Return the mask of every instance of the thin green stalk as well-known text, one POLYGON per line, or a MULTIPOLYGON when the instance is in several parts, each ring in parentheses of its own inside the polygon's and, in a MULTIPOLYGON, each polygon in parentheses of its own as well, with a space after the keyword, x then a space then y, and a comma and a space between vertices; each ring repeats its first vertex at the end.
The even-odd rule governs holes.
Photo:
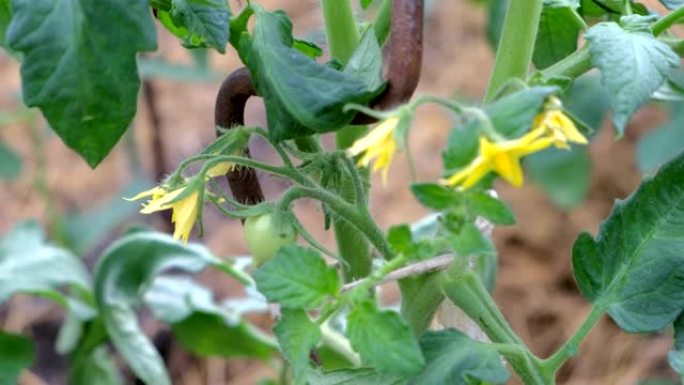
POLYGON ((360 38, 350 1, 348 0, 322 0, 322 7, 328 41, 331 57, 343 64, 346 64, 358 45, 360 38))
POLYGON ((670 28, 673 24, 677 22, 684 17, 684 6, 680 6, 680 7, 674 10, 667 15, 661 18, 655 22, 652 26, 653 35, 657 36, 661 34, 666 30, 670 28))
MULTIPOLYGON (((350 0, 322 0, 322 6, 331 57, 344 65, 353 54, 358 45, 360 38, 358 29, 353 14, 350 0)), ((349 281, 370 274, 372 257, 370 248, 360 232, 344 220, 333 219, 336 239, 340 256, 345 260, 348 266, 344 270, 345 280, 349 281)), ((340 129, 336 136, 337 147, 343 149, 348 147, 365 132, 366 128, 362 126, 348 126, 340 129)), ((342 180, 343 188, 339 195, 346 200, 353 199, 354 191, 350 181, 342 180)))
POLYGON ((391 32, 392 4, 392 0, 383 0, 374 21, 373 25, 377 40, 380 46, 383 46, 387 40, 391 32))
POLYGON ((536 38, 542 8, 543 0, 510 0, 508 6, 498 47, 494 69, 485 97, 485 103, 492 101, 499 88, 513 78, 525 79, 528 73, 536 38))
POLYGON ((557 352, 547 359, 542 361, 542 367, 545 373, 555 376, 555 374, 560 367, 569 359, 575 356, 580 344, 586 337, 601 318, 605 311, 601 306, 595 305, 585 320, 574 334, 557 352))

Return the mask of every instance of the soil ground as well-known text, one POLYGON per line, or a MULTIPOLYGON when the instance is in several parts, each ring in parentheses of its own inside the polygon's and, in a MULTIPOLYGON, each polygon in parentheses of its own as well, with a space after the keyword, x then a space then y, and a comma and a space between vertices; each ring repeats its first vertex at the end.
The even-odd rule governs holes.
MULTIPOLYGON (((581 230, 595 233, 601 220, 609 213, 614 200, 626 197, 642 179, 635 165, 635 142, 640 135, 664 119, 660 110, 647 108, 639 112, 628 128, 628 135, 618 143, 607 123, 590 147, 593 163, 592 183, 587 200, 571 212, 558 209, 531 183, 518 190, 502 184, 496 186, 500 195, 513 206, 518 218, 516 226, 497 229, 493 236, 500 251, 500 273, 495 296, 498 304, 515 329, 537 354, 545 356, 554 351, 577 327, 589 310, 589 305, 579 294, 572 277, 570 254, 572 243, 581 230)), ((425 34, 424 66, 418 92, 479 100, 484 91, 494 57, 484 35, 485 14, 483 9, 464 1, 433 2, 429 10, 425 34)), ((630 335, 620 332, 612 321, 605 317, 580 349, 579 358, 563 367, 558 383, 566 385, 614 384, 632 385, 645 378, 674 377, 666 362, 666 354, 671 344, 670 334, 630 335)), ((58 212, 86 211, 117 197, 115 192, 132 179, 123 142, 94 172, 52 134, 45 139, 45 172, 48 189, 58 212)), ((186 83, 165 80, 153 80, 169 170, 184 157, 194 154, 213 139, 213 103, 220 82, 186 83)), ((3 328, 32 334, 39 338, 39 359, 33 370, 22 377, 22 385, 62 384, 63 363, 50 352, 56 328, 51 322, 62 314, 50 304, 18 296, 0 311, 0 324, 3 328)), ((33 186, 40 161, 35 155, 30 126, 22 123, 4 127, 0 133, 4 140, 21 153, 25 163, 25 172, 18 181, 0 185, 0 234, 20 220, 35 217, 48 224, 46 200, 33 186)), ((197 360, 173 349, 170 365, 177 385, 254 384, 271 369, 249 361, 197 360)), ((413 200, 407 187, 410 181, 405 156, 399 156, 391 170, 387 187, 376 181, 372 196, 373 212, 383 226, 414 221, 428 213, 413 200)), ((411 134, 411 144, 420 180, 436 179, 441 167, 440 152, 451 124, 450 118, 435 108, 427 107, 420 111, 411 134)), ((239 222, 224 220, 207 209, 205 241, 217 255, 240 255, 246 253, 239 222)), ((295 34, 315 39, 323 34, 318 3, 314 1, 261 0, 270 9, 283 8, 294 18, 295 34)), ((0 55, 0 112, 18 108, 17 96, 20 89, 17 63, 0 55)), ((141 98, 139 113, 131 129, 146 172, 153 176, 149 111, 141 98)), ((191 59, 172 36, 159 30, 160 50, 152 54, 174 62, 190 63, 191 59)), ((215 289, 219 298, 235 294, 238 289, 221 274, 206 273, 201 278, 215 289)), ((225 55, 211 54, 210 66, 219 73, 226 74, 241 66, 232 50, 225 55)), ((247 123, 264 124, 263 108, 257 100, 248 104, 247 123)), ((320 223, 320 214, 312 204, 301 208, 304 223, 312 229, 320 223)), ((266 192, 272 198, 284 186, 277 181, 267 181, 266 192)), ((128 223, 151 221, 146 217, 133 214, 128 223)), ((269 157, 258 144, 252 151, 258 157, 269 157)), ((332 244, 332 235, 323 233, 319 236, 328 244, 332 244)), ((259 322, 268 328, 268 319, 259 322)))

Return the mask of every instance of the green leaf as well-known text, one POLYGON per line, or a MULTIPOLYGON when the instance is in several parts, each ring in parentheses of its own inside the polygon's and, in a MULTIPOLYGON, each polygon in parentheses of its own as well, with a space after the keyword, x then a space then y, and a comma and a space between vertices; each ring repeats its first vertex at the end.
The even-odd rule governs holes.
POLYGON ((11 0, 0 0, 0 47, 7 49, 6 32, 12 18, 11 0))
POLYGON ((147 385, 170 385, 171 383, 162 360, 151 341, 145 336, 137 322, 135 308, 140 305, 144 291, 158 272, 171 267, 190 272, 197 272, 210 265, 218 265, 222 263, 205 248, 198 245, 183 245, 167 235, 148 232, 138 232, 124 237, 105 250, 95 272, 95 298, 107 331, 114 345, 137 376, 147 385))
POLYGON ((20 372, 31 365, 35 359, 34 346, 33 342, 27 338, 20 335, 12 334, 0 330, 0 384, 8 384, 6 385, 16 384, 20 372))
POLYGON ((684 5, 684 0, 659 0, 664 6, 671 10, 679 7, 683 5, 684 5))
POLYGON ((656 171, 660 166, 678 155, 684 148, 684 110, 682 104, 673 104, 671 110, 671 117, 668 122, 647 133, 639 139, 637 150, 637 163, 643 173, 651 173, 656 171))
POLYGON ((447 145, 442 155, 445 170, 448 172, 465 166, 471 162, 477 155, 479 150, 479 129, 477 120, 472 120, 467 122, 462 126, 453 128, 450 132, 447 141, 447 145))
POLYGON ((21 175, 22 169, 22 160, 20 156, 13 150, 3 142, 0 140, 0 180, 12 180, 17 178, 21 175))
POLYGON ((680 315, 673 324, 674 330, 674 349, 668 353, 668 361, 670 365, 680 376, 681 381, 684 382, 684 316, 680 315))
POLYGON ((586 125, 594 132, 599 131, 608 108, 607 96, 600 82, 599 76, 589 75, 585 75, 574 81, 569 90, 564 97, 563 104, 569 114, 577 120, 586 125))
POLYGON ((525 161, 525 167, 533 181, 541 187, 555 205, 564 209, 570 209, 581 203, 588 193, 591 176, 591 159, 585 146, 573 146, 571 151, 552 148, 530 156, 525 161))
POLYGON ((490 384, 504 384, 508 382, 510 375, 497 351, 485 344, 474 341, 461 332, 453 329, 438 331, 428 331, 422 337, 420 343, 427 362, 425 370, 418 376, 411 380, 410 384, 423 385, 437 385, 448 384, 453 385, 490 384))
POLYGON ((282 317, 279 322, 275 325, 273 330, 277 337, 284 355, 287 359, 294 369, 295 377, 295 384, 307 384, 307 371, 309 364, 311 351, 316 345, 321 337, 321 333, 318 326, 312 322, 307 314, 304 310, 294 309, 282 309, 282 317))
POLYGON ((280 303, 283 307, 292 308, 310 308, 318 305, 329 296, 337 294, 341 286, 339 278, 335 269, 326 265, 325 261, 319 253, 314 250, 295 245, 290 245, 281 248, 274 257, 253 273, 258 290, 270 301, 280 303))
POLYGON ((382 56, 382 51, 379 45, 373 28, 368 28, 361 38, 358 46, 344 68, 343 72, 353 76, 363 81, 369 91, 375 91, 383 88, 385 84, 382 74, 383 69, 382 56))
POLYGON ((472 223, 467 223, 460 228, 458 232, 452 235, 449 239, 451 247, 457 255, 464 258, 468 261, 467 265, 471 267, 479 276, 489 291, 492 292, 496 281, 497 263, 497 252, 491 240, 486 236, 482 232, 477 226, 472 223))
POLYGON ((123 385, 124 381, 118 368, 116 362, 105 346, 100 346, 92 351, 84 358, 79 358, 77 362, 71 364, 71 374, 69 380, 71 385, 123 385))
POLYGON ((389 229, 387 237, 390 245, 395 252, 400 253, 406 253, 410 252, 413 244, 412 241, 412 235, 410 227, 404 224, 400 225, 393 226, 389 229))
POLYGON ((7 32, 7 40, 11 48, 24 54, 21 69, 23 98, 26 105, 39 107, 50 124, 67 146, 79 153, 91 167, 96 167, 110 151, 125 131, 136 112, 138 90, 140 83, 136 66, 136 53, 156 49, 156 39, 153 21, 145 1, 124 2, 111 0, 13 0, 13 19, 7 32), (112 27, 112 21, 116 21, 116 32, 112 27))
POLYGON ((633 194, 624 201, 618 201, 609 217, 601 226, 599 234, 594 240, 587 232, 580 235, 573 248, 573 265, 576 279, 583 295, 601 309, 606 310, 617 324, 626 332, 647 332, 659 330, 675 320, 684 306, 684 219, 684 155, 680 155, 660 170, 653 179, 645 180, 633 194))
POLYGON ((68 251, 46 243, 43 233, 38 223, 34 221, 27 221, 19 224, 15 227, 0 240, 0 303, 6 302, 15 293, 28 293, 47 297, 56 301, 65 306, 77 305, 57 290, 61 287, 69 285, 76 287, 84 291, 88 291, 90 286, 88 272, 79 259, 68 251))
POLYGON ((533 58, 533 62, 538 69, 543 69, 563 59, 572 53, 577 49, 577 42, 581 26, 573 14, 575 9, 579 6, 579 1, 570 2, 555 0, 545 0, 544 5, 540 19, 539 29, 535 43, 533 58))
POLYGON ((484 218, 495 224, 506 225, 512 225, 516 222, 514 214, 508 204, 484 192, 471 192, 466 195, 468 208, 476 215, 484 218))
POLYGON ((533 87, 509 94, 489 105, 485 106, 485 111, 489 117, 495 129, 504 136, 511 138, 515 138, 519 137, 530 128, 536 115, 541 111, 543 104, 548 96, 557 92, 558 87, 533 87))
POLYGON ((304 40, 298 39, 294 39, 293 47, 312 59, 318 58, 322 56, 324 52, 319 46, 312 42, 304 40))
POLYGON ((606 90, 613 113, 613 124, 620 135, 624 134, 625 127, 634 112, 641 106, 649 100, 651 96, 664 82, 668 73, 679 66, 680 59, 669 46, 655 38, 650 29, 649 22, 654 18, 634 15, 620 18, 624 29, 615 22, 602 22, 589 29, 585 36, 588 42, 593 64, 600 69, 602 84, 606 90))
POLYGON ((229 29, 230 11, 228 7, 228 3, 224 0, 172 0, 168 19, 162 18, 162 24, 168 27, 168 21, 172 21, 174 28, 169 28, 171 32, 183 39, 182 45, 187 48, 208 47, 214 48, 221 53, 225 53, 225 48, 229 38, 229 29))
MULTIPOLYGON (((251 45, 247 52, 247 63, 259 95, 263 97, 266 106, 269 131, 275 141, 309 135, 314 131, 322 133, 338 129, 351 121, 354 112, 343 113, 342 108, 348 103, 366 104, 381 90, 369 90, 363 80, 314 61, 293 47, 292 25, 288 17, 282 12, 268 12, 253 3, 256 18, 251 45)), ((243 39, 243 45, 250 43, 243 39)))
POLYGON ((344 369, 336 370, 324 373, 318 370, 311 370, 309 374, 309 385, 395 385, 405 384, 405 377, 386 373, 381 373, 369 368, 361 368, 359 369, 344 369))
POLYGON ((186 277, 169 277, 161 276, 156 278, 145 294, 144 299, 145 304, 150 308, 155 317, 171 325, 172 331, 180 343, 191 352, 200 356, 245 357, 267 358, 276 351, 272 341, 257 329, 251 325, 240 319, 239 315, 216 304, 211 291, 186 277))
POLYGON ((348 316, 348 325, 347 334, 353 348, 359 353, 364 364, 374 367, 380 372, 401 375, 409 375, 418 373, 425 366, 425 360, 415 337, 409 328, 395 311, 380 311, 374 301, 366 300, 354 306, 348 316))
POLYGON ((435 183, 416 183, 411 185, 411 191, 419 202, 425 206, 437 210, 444 210, 446 209, 460 206, 463 202, 463 197, 461 193, 435 183))
POLYGON ((363 9, 367 9, 373 2, 373 0, 360 0, 360 4, 362 8, 363 9))

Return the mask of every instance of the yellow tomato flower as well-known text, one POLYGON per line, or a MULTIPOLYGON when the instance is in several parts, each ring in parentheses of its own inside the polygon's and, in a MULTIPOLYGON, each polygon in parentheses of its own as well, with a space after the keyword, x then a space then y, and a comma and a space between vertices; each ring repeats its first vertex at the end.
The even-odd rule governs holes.
POLYGON ((569 149, 568 141, 580 144, 587 144, 588 140, 581 134, 571 119, 566 116, 560 108, 560 101, 553 96, 549 103, 553 106, 538 114, 533 122, 532 131, 539 130, 554 138, 554 145, 559 148, 569 149))
POLYGON ((168 191, 162 187, 155 187, 155 188, 142 192, 126 200, 137 200, 147 197, 151 197, 143 207, 140 212, 144 214, 148 214, 169 209, 173 210, 172 217, 172 221, 175 225, 173 237, 187 243, 192 228, 198 216, 200 204, 200 191, 196 189, 186 196, 179 200, 173 202, 181 193, 185 191, 185 187, 178 188, 172 191, 168 191))
POLYGON ((357 163, 359 166, 368 167, 372 161, 374 162, 372 170, 375 171, 382 170, 383 183, 386 183, 388 171, 391 162, 397 149, 397 143, 393 136, 400 119, 397 115, 383 121, 364 137, 357 140, 347 151, 351 157, 363 154, 357 163))
POLYGON ((542 137, 543 131, 532 131, 520 138, 498 142, 491 142, 485 137, 480 137, 479 154, 470 164, 443 181, 446 185, 467 189, 475 185, 492 170, 512 185, 518 187, 523 184, 523 173, 520 163, 522 157, 549 147, 553 142, 554 138, 542 137))

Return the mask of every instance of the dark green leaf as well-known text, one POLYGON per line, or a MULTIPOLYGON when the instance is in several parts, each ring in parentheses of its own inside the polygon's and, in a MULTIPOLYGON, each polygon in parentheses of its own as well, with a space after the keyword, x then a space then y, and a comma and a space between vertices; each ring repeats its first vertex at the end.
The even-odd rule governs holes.
POLYGON ((198 245, 184 245, 174 240, 170 236, 148 232, 138 232, 126 236, 105 250, 95 272, 95 297, 108 334, 117 349, 137 376, 148 385, 170 385, 170 381, 162 360, 151 341, 145 336, 137 322, 135 308, 140 305, 142 295, 157 273, 170 267, 196 273, 209 265, 218 265, 222 263, 206 249, 198 245))
POLYGON ((449 171, 463 167, 470 163, 478 155, 479 144, 478 139, 479 135, 478 120, 471 120, 462 126, 453 128, 450 132, 447 141, 447 146, 442 155, 445 170, 449 171))
POLYGON ((485 107, 485 111, 489 117, 496 130, 505 136, 511 138, 516 138, 520 136, 530 128, 536 115, 541 111, 543 104, 548 96, 558 91, 558 87, 532 87, 505 96, 491 104, 485 107))
POLYGON ((268 358, 275 350, 273 343, 265 335, 249 324, 240 319, 239 315, 217 305, 214 301, 211 291, 186 277, 162 277, 155 278, 153 283, 145 294, 144 301, 158 319, 170 324, 175 336, 184 347, 193 353, 201 356, 244 357, 268 358))
POLYGON ((184 32, 181 37, 183 40, 183 46, 187 48, 204 47, 211 47, 217 49, 220 53, 225 53, 225 47, 229 37, 229 26, 230 12, 226 0, 172 0, 172 5, 169 14, 174 25, 184 32))
POLYGON ((613 113, 613 123, 620 135, 624 133, 625 127, 634 112, 641 106, 649 100, 651 96, 664 82, 668 73, 674 68, 678 67, 680 60, 670 47, 656 39, 651 32, 649 23, 653 18, 634 15, 621 18, 621 23, 625 29, 613 22, 603 22, 592 27, 585 35, 588 42, 593 63, 601 72, 602 83, 607 92, 608 97, 613 113))
POLYGON ((340 128, 351 121, 353 113, 343 113, 342 109, 346 103, 364 104, 372 99, 379 90, 369 91, 366 84, 360 79, 312 60, 293 47, 292 25, 288 17, 282 12, 268 12, 253 3, 256 19, 251 45, 245 38, 242 43, 250 48, 246 49, 247 63, 259 95, 263 97, 266 106, 269 131, 274 139, 279 140, 309 135, 312 131, 327 132, 340 128))
POLYGON ((554 204, 565 209, 569 209, 581 203, 584 199, 588 191, 591 177, 591 161, 587 149, 582 146, 573 146, 571 151, 552 148, 528 157, 525 162, 526 168, 534 182, 538 183, 554 204))
POLYGON ((313 59, 320 58, 323 54, 323 50, 319 46, 312 42, 307 41, 298 39, 294 39, 293 47, 303 53, 307 56, 313 59))
POLYGON ((67 146, 75 150, 94 168, 105 157, 128 127, 136 111, 139 80, 136 64, 136 53, 157 49, 154 25, 145 1, 124 2, 109 0, 78 0, 68 1, 46 0, 13 0, 13 19, 7 32, 7 40, 11 48, 24 54, 21 68, 23 97, 26 104, 40 108, 50 124, 67 146), (116 34, 112 29, 112 21, 116 21, 116 34))
POLYGON ((539 29, 535 43, 533 58, 533 62, 538 69, 543 69, 563 59, 572 53, 577 49, 577 42, 581 26, 573 15, 574 11, 579 5, 556 0, 545 0, 543 10, 540 19, 539 29))
POLYGON ((12 180, 17 178, 21 175, 22 167, 22 160, 20 156, 13 150, 4 143, 5 142, 0 141, 0 180, 12 180))
POLYGON ((294 309, 282 309, 282 319, 275 325, 273 330, 277 337, 284 355, 290 363, 294 369, 295 375, 295 384, 307 384, 307 375, 311 351, 316 345, 320 339, 321 333, 318 326, 312 322, 307 314, 304 310, 294 309))
POLYGON ((373 2, 373 0, 360 0, 360 4, 362 8, 363 9, 367 9, 373 2))
POLYGON ((34 360, 34 346, 32 341, 25 337, 18 335, 8 333, 0 330, 0 384, 6 385, 17 384, 17 380, 19 375, 22 370, 30 366, 34 360))
POLYGON ((411 185, 411 190, 418 201, 425 206, 437 210, 444 210, 446 209, 460 206, 463 202, 463 197, 461 193, 435 183, 417 183, 411 185))
POLYGON ((384 86, 385 82, 382 75, 383 68, 382 57, 382 51, 378 43, 374 30, 370 27, 363 35, 356 50, 347 63, 343 72, 363 81, 369 91, 373 92, 380 89, 384 86))
POLYGON ((424 366, 425 362, 416 338, 397 313, 389 310, 380 311, 375 303, 371 301, 364 301, 354 306, 348 317, 348 325, 347 334, 354 350, 359 353, 364 364, 374 367, 380 372, 401 375, 409 375, 418 373, 424 366))
POLYGON ((684 219, 684 155, 681 155, 662 168, 653 179, 644 181, 628 199, 616 203, 610 216, 601 226, 596 240, 586 233, 580 235, 573 248, 573 263, 576 279, 583 294, 600 309, 605 309, 622 329, 629 332, 646 332, 659 330, 675 320, 684 306, 684 219))
POLYGON ((395 385, 405 384, 405 377, 386 373, 381 373, 369 368, 361 368, 359 369, 346 369, 336 370, 324 373, 317 370, 311 370, 309 376, 309 385, 395 385))
POLYGON ((515 216, 508 204, 484 192, 473 192, 468 194, 467 195, 467 204, 470 210, 476 215, 484 218, 495 224, 506 225, 510 225, 515 224, 515 216))
POLYGON ((437 385, 448 384, 453 385, 490 384, 504 384, 508 382, 510 375, 497 351, 491 348, 486 344, 474 341, 459 331, 451 329, 439 331, 428 331, 422 337, 420 343, 428 365, 421 374, 412 380, 410 384, 421 385, 437 385))
POLYGON ((656 171, 660 166, 678 155, 684 148, 684 109, 682 104, 674 104, 671 109, 671 116, 669 121, 663 125, 647 133, 640 138, 637 148, 637 163, 643 173, 651 173, 656 171))
POLYGON ((399 253, 406 253, 410 252, 412 245, 412 234, 409 225, 401 225, 393 226, 389 229, 387 238, 393 250, 399 253))
POLYGON ((340 281, 335 269, 326 265, 325 261, 318 252, 295 245, 290 245, 281 248, 273 259, 267 262, 260 268, 254 272, 254 278, 258 289, 269 301, 280 303, 283 307, 292 308, 310 308, 316 306, 329 296, 337 294, 340 288, 340 281))
POLYGON ((16 293, 27 293, 45 296, 67 306, 77 305, 58 292, 59 287, 70 285, 88 292, 90 285, 88 272, 79 259, 68 251, 46 243, 43 232, 36 221, 27 221, 18 225, 0 240, 0 304, 16 293))
POLYGON ((7 49, 6 32, 12 18, 11 0, 0 0, 0 47, 7 49))

